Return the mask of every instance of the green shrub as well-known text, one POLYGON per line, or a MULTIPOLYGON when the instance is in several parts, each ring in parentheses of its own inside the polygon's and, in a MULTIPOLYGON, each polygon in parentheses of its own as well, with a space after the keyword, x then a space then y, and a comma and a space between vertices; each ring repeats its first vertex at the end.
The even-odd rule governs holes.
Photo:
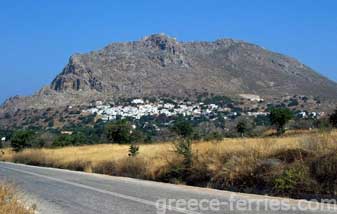
POLYGON ((56 147, 73 146, 77 146, 87 144, 87 142, 86 138, 82 133, 78 132, 71 135, 61 135, 56 138, 53 143, 52 146, 56 147))
POLYGON ((184 182, 188 176, 190 176, 193 161, 192 142, 191 138, 194 132, 191 124, 184 120, 177 120, 173 126, 172 129, 176 134, 180 136, 180 139, 176 142, 173 143, 175 149, 175 153, 182 158, 180 162, 170 163, 167 171, 163 174, 161 179, 168 182, 184 182))
POLYGON ((194 131, 192 126, 191 123, 190 123, 185 120, 177 120, 174 124, 172 128, 173 131, 181 137, 184 138, 190 138, 192 135, 194 131))
POLYGON ((183 183, 187 174, 187 170, 186 169, 180 160, 176 160, 173 162, 169 162, 167 167, 163 168, 165 169, 160 170, 157 180, 164 182, 175 183, 183 183))
POLYGON ((273 180, 273 187, 276 194, 289 196, 293 197, 297 197, 302 195, 316 192, 317 183, 311 178, 310 173, 310 169, 303 162, 299 161, 292 164, 285 168, 280 174, 275 176, 273 180))
POLYGON ((34 142, 35 134, 33 131, 27 130, 21 130, 14 132, 13 136, 11 140, 11 145, 14 151, 18 152, 21 151, 26 148, 30 148, 33 147, 36 142, 34 142))
POLYGON ((330 116, 329 120, 333 127, 337 128, 337 108, 334 113, 330 115, 330 116))
POLYGON ((241 136, 243 137, 248 130, 248 126, 247 121, 243 120, 242 120, 240 121, 239 121, 236 127, 237 132, 240 133, 241 136))
POLYGON ((169 163, 167 167, 163 170, 162 169, 159 175, 158 174, 157 180, 166 182, 175 183, 183 183, 188 185, 204 187, 207 186, 212 177, 212 173, 208 170, 207 163, 204 161, 193 161, 193 165, 192 165, 188 168, 185 167, 183 161, 179 159, 180 160, 175 160, 169 163))
POLYGON ((136 145, 132 143, 129 148, 129 152, 128 156, 131 157, 136 157, 139 153, 139 146, 136 145))
POLYGON ((204 187, 207 186, 210 181, 212 177, 212 174, 208 168, 207 163, 206 161, 200 161, 196 160, 192 162, 194 163, 193 164, 189 170, 188 170, 183 179, 186 184, 188 185, 204 187))
POLYGON ((292 99, 294 98, 290 99, 289 104, 288 102, 288 107, 294 107, 299 105, 299 103, 297 99, 292 99))
POLYGON ((174 143, 175 151, 179 156, 183 157, 183 163, 182 161, 183 166, 186 170, 190 168, 192 164, 193 155, 192 150, 192 141, 189 139, 180 139, 179 141, 174 143))
POLYGON ((182 162, 184 170, 188 170, 191 167, 192 163, 193 156, 192 151, 192 142, 191 137, 194 131, 192 125, 186 121, 184 120, 177 120, 172 128, 173 132, 174 131, 182 138, 178 140, 178 141, 174 143, 175 151, 179 156, 183 157, 183 162, 182 162))

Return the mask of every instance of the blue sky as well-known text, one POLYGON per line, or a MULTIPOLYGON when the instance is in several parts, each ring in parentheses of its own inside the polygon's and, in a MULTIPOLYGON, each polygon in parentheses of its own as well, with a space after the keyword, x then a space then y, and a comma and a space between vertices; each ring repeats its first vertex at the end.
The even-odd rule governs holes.
POLYGON ((271 50, 293 56, 331 79, 337 81, 337 1, 331 0, 256 0, 252 1, 244 0, 147 0, 115 0, 111 1, 105 0, 92 1, 78 0, 71 1, 67 0, 48 1, 42 0, 19 0, 8 1, 0 0, 0 44, 1 50, 0 65, 1 73, 0 82, 2 90, 0 92, 0 102, 13 95, 29 95, 51 82, 54 77, 60 72, 72 54, 86 52, 99 49, 112 42, 121 41, 137 40, 149 34, 162 32, 175 37, 182 41, 203 40, 210 41, 219 38, 233 38, 255 43, 271 50))

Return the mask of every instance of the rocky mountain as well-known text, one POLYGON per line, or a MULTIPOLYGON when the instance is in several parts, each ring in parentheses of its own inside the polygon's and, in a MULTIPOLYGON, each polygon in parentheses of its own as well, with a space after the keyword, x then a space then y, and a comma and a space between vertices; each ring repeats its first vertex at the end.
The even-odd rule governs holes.
POLYGON ((11 110, 33 108, 44 108, 71 105, 80 105, 92 100, 111 100, 120 98, 164 96, 185 97, 191 97, 206 93, 218 95, 235 96, 239 94, 254 94, 262 96, 305 95, 337 99, 337 84, 320 75, 305 65, 294 59, 277 53, 272 52, 253 44, 230 39, 222 39, 211 42, 179 42, 175 39, 163 34, 156 34, 144 38, 138 41, 123 43, 113 43, 98 51, 82 54, 73 55, 63 70, 54 80, 51 85, 44 88, 35 95, 28 97, 17 97, 11 98, 4 104, 2 109, 11 110))

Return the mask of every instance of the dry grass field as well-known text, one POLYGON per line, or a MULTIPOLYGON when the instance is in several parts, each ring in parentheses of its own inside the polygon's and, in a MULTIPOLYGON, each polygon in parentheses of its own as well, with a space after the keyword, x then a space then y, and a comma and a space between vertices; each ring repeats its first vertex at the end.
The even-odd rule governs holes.
POLYGON ((34 165, 45 166, 112 175, 177 183, 183 183, 191 185, 204 186, 235 191, 282 195, 297 197, 299 193, 304 194, 336 194, 337 187, 336 182, 337 178, 337 131, 330 132, 307 132, 295 133, 282 137, 227 139, 211 142, 193 142, 193 164, 188 170, 182 171, 182 157, 176 154, 173 143, 168 143, 140 145, 139 155, 135 157, 128 157, 129 145, 97 145, 51 149, 28 149, 21 152, 15 153, 8 149, 3 150, 2 160, 34 165), (336 186, 332 188, 331 184, 336 186))
POLYGON ((0 186, 0 214, 33 214, 35 210, 26 208, 22 203, 20 203, 14 187, 11 187, 13 186, 7 184, 1 183, 0 186))
MULTIPOLYGON (((54 149, 29 149, 16 153, 8 149, 3 150, 4 154, 1 156, 2 160, 14 162, 22 162, 24 163, 32 161, 36 165, 41 165, 52 166, 60 168, 68 168, 76 164, 83 165, 83 171, 91 172, 93 167, 107 161, 123 161, 130 158, 128 156, 129 145, 107 144, 72 147, 66 147, 54 149)), ((301 134, 293 136, 289 136, 278 138, 274 137, 266 138, 253 138, 231 139, 225 139, 221 141, 199 142, 194 142, 192 147, 195 154, 203 158, 207 158, 211 163, 215 159, 224 154, 246 153, 252 153, 249 155, 261 155, 266 156, 280 150, 300 148, 303 141, 313 135, 304 135, 301 134)), ((140 145, 140 149, 138 159, 142 159, 150 164, 148 166, 153 171, 161 168, 176 157, 175 150, 173 143, 150 144, 140 145)))

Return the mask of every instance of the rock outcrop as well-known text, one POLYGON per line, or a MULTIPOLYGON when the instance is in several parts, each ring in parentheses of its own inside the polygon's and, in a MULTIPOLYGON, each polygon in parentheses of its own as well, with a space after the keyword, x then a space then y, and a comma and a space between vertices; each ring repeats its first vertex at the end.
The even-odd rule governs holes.
POLYGON ((295 59, 264 49, 256 45, 230 39, 223 39, 212 42, 179 42, 175 39, 163 34, 156 34, 144 38, 139 41, 123 43, 114 43, 109 45, 101 50, 83 54, 73 55, 63 70, 54 80, 49 87, 45 88, 35 95, 28 97, 16 97, 8 100, 4 105, 4 109, 31 108, 40 108, 70 105, 80 105, 96 99, 114 99, 132 97, 166 96, 185 97, 192 97, 198 94, 203 93, 232 96, 240 94, 256 94, 262 96, 302 95, 315 96, 337 99, 337 84, 320 75, 295 59))

